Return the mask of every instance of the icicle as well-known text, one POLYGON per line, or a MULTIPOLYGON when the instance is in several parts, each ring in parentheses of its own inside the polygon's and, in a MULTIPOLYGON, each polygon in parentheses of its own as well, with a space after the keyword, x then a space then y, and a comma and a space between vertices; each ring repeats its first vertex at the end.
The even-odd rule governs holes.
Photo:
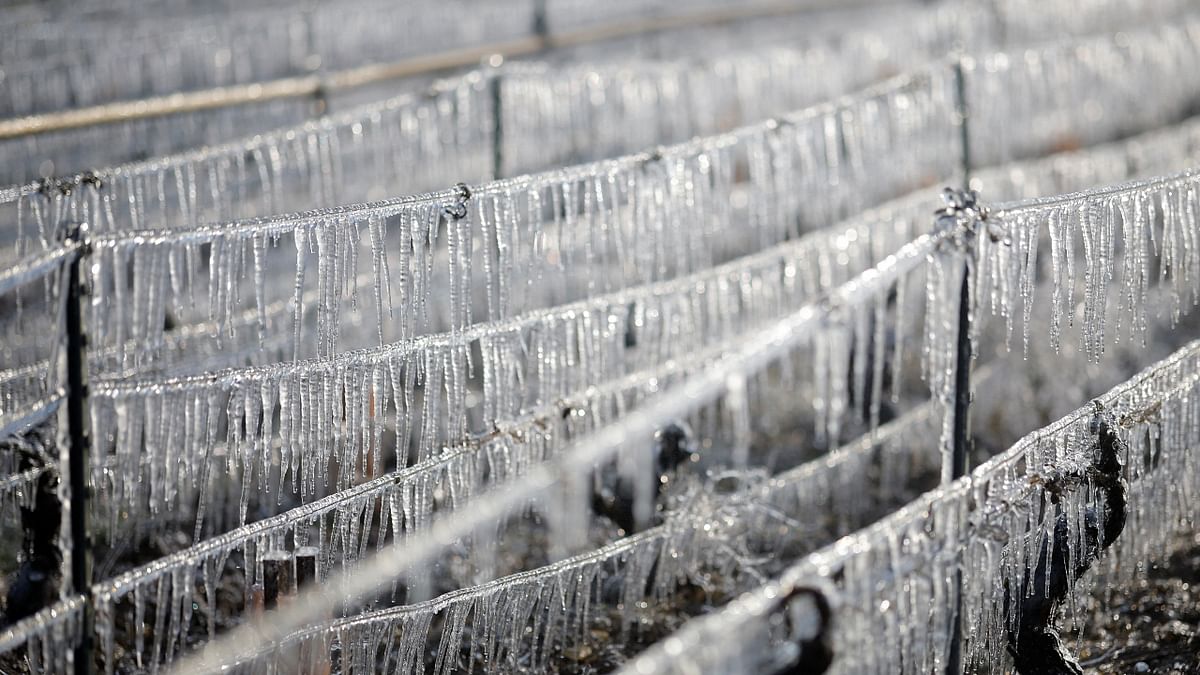
POLYGON ((746 468, 749 464, 749 458, 751 442, 751 411, 745 378, 741 376, 735 376, 728 379, 725 403, 730 419, 731 437, 732 445, 731 458, 733 466, 739 468, 746 468))

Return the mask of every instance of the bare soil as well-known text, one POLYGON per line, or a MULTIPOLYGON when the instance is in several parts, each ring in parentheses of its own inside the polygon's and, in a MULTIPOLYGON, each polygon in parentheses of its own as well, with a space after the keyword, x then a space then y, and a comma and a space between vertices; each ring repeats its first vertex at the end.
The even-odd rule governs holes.
POLYGON ((1200 533, 1185 539, 1183 549, 1148 570, 1147 578, 1131 587, 1115 591, 1107 621, 1096 621, 1084 632, 1076 651, 1087 672, 1098 675, 1137 673, 1160 673, 1166 675, 1200 675, 1200 533))

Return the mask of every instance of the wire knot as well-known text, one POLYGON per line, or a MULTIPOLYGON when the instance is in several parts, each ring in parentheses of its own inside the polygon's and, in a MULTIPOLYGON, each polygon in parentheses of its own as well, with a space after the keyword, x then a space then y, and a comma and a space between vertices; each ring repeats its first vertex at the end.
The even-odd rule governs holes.
POLYGON ((93 171, 87 171, 80 175, 78 182, 82 185, 88 185, 96 190, 101 190, 104 186, 104 180, 93 171))
POLYGON ((443 207, 443 212, 447 218, 454 220, 461 220, 467 216, 467 204, 471 196, 471 192, 468 186, 464 183, 460 182, 454 186, 455 196, 454 202, 443 207))
POLYGON ((968 248, 972 245, 981 225, 991 241, 1008 245, 1012 242, 1000 224, 990 219, 990 209, 980 202, 977 190, 963 190, 946 187, 941 196, 946 205, 935 211, 935 231, 940 233, 945 232, 953 232, 953 240, 960 248, 968 248))
POLYGON ((52 177, 44 177, 38 181, 37 191, 42 197, 50 198, 56 193, 62 196, 69 196, 75 185, 73 181, 52 177))

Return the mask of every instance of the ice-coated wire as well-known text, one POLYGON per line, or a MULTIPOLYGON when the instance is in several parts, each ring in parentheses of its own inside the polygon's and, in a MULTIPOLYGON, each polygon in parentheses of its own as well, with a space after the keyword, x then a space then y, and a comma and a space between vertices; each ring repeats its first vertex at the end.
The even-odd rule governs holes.
MULTIPOLYGON (((228 324, 236 337, 223 340, 219 346, 214 346, 212 336, 217 327, 211 323, 198 323, 179 326, 165 336, 163 349, 158 358, 141 363, 131 368, 121 369, 116 359, 120 353, 136 351, 139 345, 131 342, 120 348, 93 349, 89 351, 89 365, 94 373, 103 373, 97 380, 144 377, 153 374, 161 378, 177 377, 237 366, 250 366, 281 362, 290 354, 290 322, 295 308, 287 301, 279 301, 266 306, 261 314, 255 309, 245 311, 228 324), (261 325, 264 335, 258 333, 261 325)), ((27 365, 17 366, 0 371, 0 407, 19 407, 21 402, 45 396, 53 370, 52 358, 36 358, 27 365)), ((41 337, 28 346, 30 353, 44 354, 47 350, 41 337)), ((312 307, 318 299, 316 292, 307 292, 302 301, 305 307, 312 307)), ((22 330, 42 336, 41 323, 22 330)), ((46 321, 47 329, 56 318, 40 315, 35 318, 46 321)), ((12 338, 10 345, 14 350, 22 342, 12 338)), ((361 277, 359 283, 369 283, 369 278, 361 277)), ((23 319, 33 323, 28 311, 23 319)))
POLYGON ((14 290, 42 279, 49 275, 62 270, 64 266, 74 260, 81 250, 81 244, 73 242, 59 245, 49 250, 26 257, 17 264, 0 272, 0 296, 9 293, 14 290))
POLYGON ((0 438, 8 437, 34 426, 50 418, 59 408, 65 400, 65 395, 59 392, 34 401, 22 402, 25 404, 12 408, 7 408, 0 412, 0 438))
POLYGON ((463 179, 484 180, 491 176, 482 166, 492 144, 486 121, 491 115, 484 72, 476 71, 436 83, 424 94, 404 94, 343 113, 217 145, 91 171, 50 181, 58 189, 46 190, 44 180, 0 191, 0 203, 18 254, 53 234, 57 220, 68 217, 91 224, 94 233, 149 229, 167 229, 364 200, 384 190, 394 193, 416 192, 463 179), (424 166, 419 177, 401 170, 413 164, 424 166))
POLYGON ((547 646, 533 650, 534 667, 541 667, 552 652, 548 643, 560 633, 566 643, 587 627, 586 617, 594 592, 609 576, 604 567, 623 567, 622 590, 624 600, 636 602, 653 595, 650 584, 676 571, 666 565, 679 565, 705 555, 705 551, 689 550, 687 534, 673 532, 671 526, 660 526, 582 555, 485 584, 445 594, 427 602, 391 608, 335 622, 296 636, 279 647, 284 650, 309 641, 328 630, 354 655, 344 661, 347 672, 371 672, 375 666, 370 659, 380 645, 388 645, 383 660, 398 673, 413 672, 413 655, 419 660, 423 652, 433 642, 416 631, 408 632, 397 645, 384 638, 392 627, 426 625, 438 614, 445 615, 450 625, 442 630, 438 646, 438 664, 450 669, 464 643, 479 651, 487 670, 494 670, 511 661, 532 630, 534 642, 544 634, 547 646), (471 612, 471 638, 460 631, 471 612), (663 563, 652 575, 651 560, 663 563), (665 555, 668 545, 676 556, 665 555), (550 611, 549 621, 542 615, 550 611))
MULTIPOLYGON (((945 87, 937 78, 945 75, 938 66, 898 76, 831 103, 818 105, 788 114, 777 120, 750 124, 731 132, 683 142, 665 148, 626 155, 622 157, 494 181, 470 188, 471 196, 500 195, 513 190, 527 190, 548 182, 572 182, 617 171, 639 168, 651 162, 720 149, 764 133, 815 119, 826 125, 825 118, 861 101, 861 105, 876 107, 882 104, 877 100, 892 95, 913 95, 926 88, 945 87)), ((177 230, 139 228, 111 235, 96 234, 95 245, 115 246, 135 239, 145 243, 168 240, 183 243, 210 242, 223 235, 246 235, 280 236, 298 228, 311 228, 327 220, 345 219, 358 221, 396 216, 405 208, 414 206, 451 207, 460 196, 456 189, 448 188, 440 191, 398 197, 367 203, 332 207, 294 214, 249 218, 230 223, 204 224, 177 230)), ((906 137, 895 142, 908 142, 906 137)))
POLYGON ((21 648, 25 648, 25 658, 32 671, 61 675, 72 672, 74 648, 81 636, 85 599, 81 596, 70 596, 22 620, 0 632, 0 653, 8 653, 21 648))
MULTIPOLYGON (((995 167, 977 172, 973 186, 995 203, 1077 191, 1093 185, 1108 185, 1144 176, 1166 174, 1190 165, 1200 146, 1200 125, 1193 119, 1183 124, 1143 134, 1126 140, 1085 149, 1055 154, 1049 157, 995 167)), ((283 322, 290 316, 289 301, 283 300, 268 304, 261 317, 252 308, 230 322, 230 331, 237 337, 224 339, 224 345, 234 356, 252 352, 261 345, 256 323, 263 323, 267 335, 281 336, 290 330, 283 322)), ((203 368, 204 362, 179 363, 178 355, 203 353, 216 326, 201 323, 179 326, 166 336, 166 361, 114 372, 123 376, 130 376, 153 369, 166 368, 165 372, 203 368), (183 339, 176 333, 185 333, 197 339, 183 339)), ((0 372, 0 383, 26 378, 31 367, 37 373, 39 365, 34 364, 0 372)), ((106 360, 122 350, 105 351, 105 361, 92 360, 97 372, 109 371, 114 367, 106 360)), ((309 290, 303 299, 304 308, 313 308, 318 298, 316 290, 309 290)), ((371 283, 371 272, 360 274, 354 285, 367 288, 371 283)), ((278 358, 271 349, 260 353, 269 358, 278 358)), ((39 372, 48 372, 48 363, 42 360, 39 372)), ((130 343, 124 350, 136 351, 130 343)), ((13 336, 12 344, 17 344, 17 336, 13 336)))
MULTIPOLYGON (((0 155, 14 159, 0 167, 0 184, 7 187, 54 176, 69 176, 100 167, 182 152, 192 148, 220 144, 255 133, 264 133, 280 127, 299 124, 312 117, 313 101, 304 99, 252 101, 241 105, 216 109, 205 108, 175 115, 123 118, 106 124, 75 127, 32 134, 26 133, 4 135, 11 121, 0 121, 0 155)), ((7 216, 1 222, 8 224, 11 219, 7 216)))

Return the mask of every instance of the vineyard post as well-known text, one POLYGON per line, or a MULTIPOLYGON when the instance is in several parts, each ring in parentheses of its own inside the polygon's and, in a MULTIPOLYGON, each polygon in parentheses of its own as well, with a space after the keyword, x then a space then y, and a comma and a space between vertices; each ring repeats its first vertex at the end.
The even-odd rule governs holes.
POLYGON ((314 3, 302 11, 304 35, 303 40, 304 44, 301 59, 301 63, 297 64, 299 71, 309 73, 318 78, 317 83, 312 92, 313 105, 312 117, 317 118, 330 113, 330 93, 321 74, 324 65, 322 61, 317 33, 317 8, 314 3))
POLYGON ((502 75, 499 68, 500 63, 494 62, 497 67, 492 68, 489 74, 490 79, 489 86, 492 110, 492 163, 493 167, 492 178, 499 179, 503 177, 503 144, 504 136, 502 98, 502 75))
POLYGON ((70 573, 72 592, 83 596, 83 616, 80 639, 74 654, 74 667, 76 675, 88 675, 92 672, 94 641, 93 635, 94 609, 90 588, 92 572, 92 543, 88 517, 90 491, 89 482, 90 454, 88 367, 88 340, 83 319, 84 307, 89 293, 84 278, 91 253, 87 223, 80 223, 67 234, 67 243, 80 246, 68 268, 65 309, 67 425, 69 460, 71 568, 70 573))
MULTIPOLYGON (((970 279, 973 267, 968 256, 964 268, 959 297, 954 378, 952 451, 950 476, 952 480, 967 475, 970 445, 971 362, 972 358, 971 328, 970 324, 971 308, 970 279)), ((962 189, 969 195, 972 165, 969 126, 969 112, 966 95, 966 86, 962 55, 954 55, 953 62, 955 91, 956 123, 958 128, 961 157, 962 189)), ((959 567, 954 578, 954 610, 951 620, 950 648, 946 666, 946 675, 959 675, 961 671, 962 649, 962 571, 959 567)))
MULTIPOLYGON (((970 372, 972 355, 970 316, 970 279, 972 268, 969 258, 964 264, 963 280, 959 298, 955 374, 952 476, 955 480, 967 474, 970 445, 970 424, 969 411, 971 400, 970 372)), ((954 65, 956 115, 960 138, 962 185, 963 192, 970 193, 971 167, 970 142, 968 123, 969 115, 966 97, 966 87, 962 57, 955 57, 954 65)))
POLYGON ((547 0, 532 0, 533 28, 533 33, 542 43, 544 47, 549 47, 548 42, 550 38, 547 16, 547 0))

